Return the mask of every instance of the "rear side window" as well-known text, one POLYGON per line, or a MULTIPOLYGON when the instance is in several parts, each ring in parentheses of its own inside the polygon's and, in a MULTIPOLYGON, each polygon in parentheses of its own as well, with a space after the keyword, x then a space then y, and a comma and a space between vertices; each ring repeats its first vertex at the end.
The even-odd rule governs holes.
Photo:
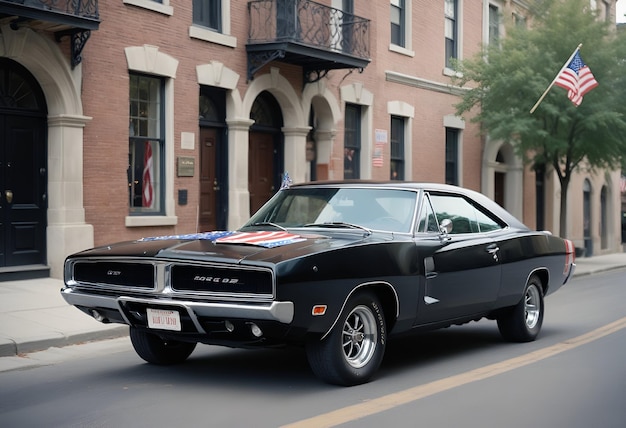
POLYGON ((470 201, 459 195, 441 194, 431 194, 430 196, 438 225, 445 219, 450 219, 452 223, 452 227, 451 234, 479 233, 502 229, 504 226, 499 220, 481 208, 470 201))

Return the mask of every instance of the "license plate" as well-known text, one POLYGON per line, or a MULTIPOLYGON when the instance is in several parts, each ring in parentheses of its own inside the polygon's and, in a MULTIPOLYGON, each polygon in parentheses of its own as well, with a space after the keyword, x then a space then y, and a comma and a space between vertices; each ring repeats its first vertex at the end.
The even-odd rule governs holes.
POLYGON ((181 331, 180 315, 178 311, 147 308, 148 327, 152 329, 161 329, 166 330, 181 331))

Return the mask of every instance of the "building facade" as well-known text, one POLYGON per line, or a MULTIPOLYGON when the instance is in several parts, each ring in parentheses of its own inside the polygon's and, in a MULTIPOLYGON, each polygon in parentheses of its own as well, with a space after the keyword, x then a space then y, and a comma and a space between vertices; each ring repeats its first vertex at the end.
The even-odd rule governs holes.
MULTIPOLYGON (((559 180, 537 178, 507 144, 481 137, 478 126, 455 115, 455 106, 464 88, 454 87, 451 58, 463 59, 504 35, 505 20, 524 20, 524 1, 507 0, 383 0, 374 2, 358 0, 160 0, 60 1, 35 0, 24 2, 0 0, 0 129, 3 134, 0 156, 1 187, 0 274, 34 271, 62 278, 64 256, 91 246, 144 237, 236 228, 278 189, 286 172, 293 182, 350 178, 447 182, 478 190, 496 200, 528 225, 558 232, 559 180)), ((619 172, 581 173, 571 183, 568 237, 590 255, 619 251, 620 211, 619 172)), ((615 12, 615 0, 593 2, 611 18, 615 12)))

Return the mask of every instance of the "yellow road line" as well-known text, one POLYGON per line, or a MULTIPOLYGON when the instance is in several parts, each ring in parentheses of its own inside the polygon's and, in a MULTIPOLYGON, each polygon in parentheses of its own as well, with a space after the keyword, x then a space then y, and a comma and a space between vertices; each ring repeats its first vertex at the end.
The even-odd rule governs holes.
POLYGON ((282 426, 282 428, 313 428, 332 427, 378 413, 457 387, 504 373, 539 361, 586 344, 620 330, 626 328, 626 317, 625 317, 590 332, 564 341, 548 347, 497 363, 469 371, 464 373, 428 383, 347 407, 282 426))

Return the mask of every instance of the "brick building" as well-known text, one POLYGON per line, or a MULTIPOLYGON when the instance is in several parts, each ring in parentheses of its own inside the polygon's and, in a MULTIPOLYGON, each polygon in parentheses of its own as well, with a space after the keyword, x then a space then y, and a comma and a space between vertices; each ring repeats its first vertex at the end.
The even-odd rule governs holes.
MULTIPOLYGON (((317 3, 300 0, 137 0, 83 1, 0 0, 0 129, 3 133, 0 169, 2 174, 0 271, 5 277, 30 271, 60 277, 65 255, 91 246, 148 236, 235 228, 277 190, 286 171, 294 182, 347 178, 449 182, 478 190, 495 199, 530 226, 558 231, 558 179, 537 180, 508 145, 481 137, 477 125, 456 116, 454 106, 463 90, 452 85, 453 72, 447 58, 467 58, 479 50, 480 45, 504 36, 505 21, 524 18, 524 0, 379 0, 321 0, 317 3)), ((576 176, 571 185, 569 238, 592 254, 619 251, 620 212, 619 172, 576 176)), ((614 21, 615 0, 592 2, 614 21)))

